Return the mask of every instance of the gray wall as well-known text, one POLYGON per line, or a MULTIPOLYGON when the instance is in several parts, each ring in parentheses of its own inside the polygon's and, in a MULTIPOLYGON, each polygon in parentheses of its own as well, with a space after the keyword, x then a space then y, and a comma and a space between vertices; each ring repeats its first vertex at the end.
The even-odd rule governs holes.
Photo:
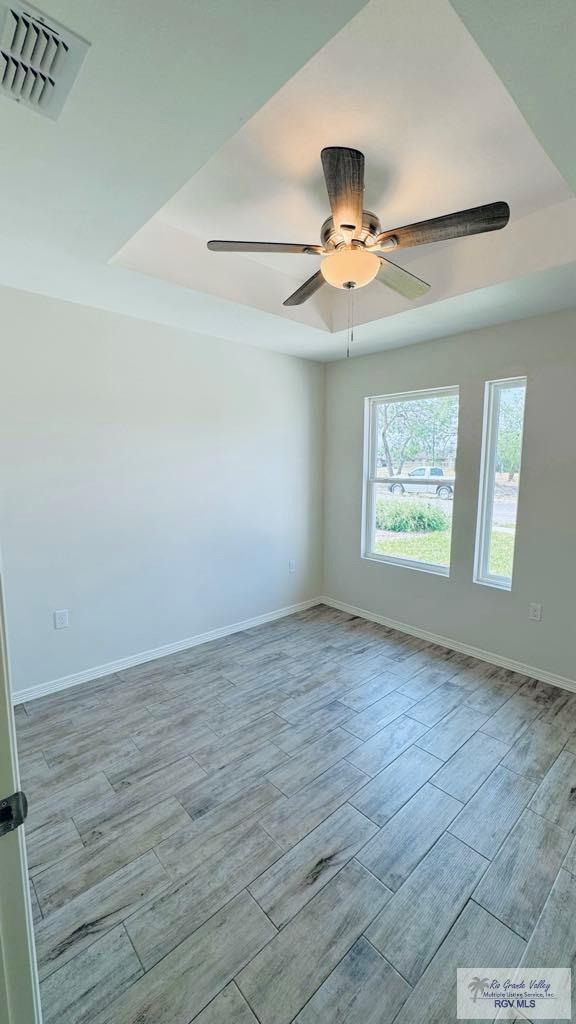
POLYGON ((1 289, 0 542, 3 558, 14 691, 77 673, 324 594, 333 599, 567 679, 576 679, 572 632, 576 608, 576 464, 576 312, 565 312, 324 366, 25 293, 1 289), (360 559, 364 396, 460 384, 460 422, 451 573, 449 578, 360 559), (472 584, 484 380, 525 374, 528 385, 515 569, 512 593, 472 584), (55 632, 51 612, 69 608, 71 628, 55 632), (529 602, 544 604, 543 622, 528 622, 529 602), (296 574, 288 574, 288 559, 296 559, 296 574))
POLYGON ((326 380, 324 593, 329 597, 388 618, 572 680, 576 679, 575 631, 576 603, 576 312, 570 311, 526 320, 329 365, 326 380), (363 445, 363 400, 365 396, 447 385, 460 385, 460 416, 451 572, 449 579, 419 571, 365 560, 360 557, 363 445), (514 578, 510 593, 472 583, 484 385, 485 380, 526 374, 528 378, 514 578), (530 622, 527 616, 530 601, 544 604, 542 623, 530 622))
POLYGON ((321 592, 321 520, 323 367, 309 362, 12 290, 0 289, 2 316, 0 355, 2 390, 0 417, 0 546, 3 554, 13 690, 28 688, 312 598, 321 592), (54 631, 51 612, 62 607, 70 609, 70 629, 54 631), (296 574, 288 574, 289 558, 296 561, 296 574))

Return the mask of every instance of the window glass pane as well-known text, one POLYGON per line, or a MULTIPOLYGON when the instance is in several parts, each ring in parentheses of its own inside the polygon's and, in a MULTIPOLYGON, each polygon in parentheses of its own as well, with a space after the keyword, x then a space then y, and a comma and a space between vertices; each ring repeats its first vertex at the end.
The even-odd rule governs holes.
POLYGON ((370 489, 368 534, 369 540, 367 554, 411 562, 445 571, 449 569, 458 418, 458 392, 451 389, 446 391, 420 393, 416 395, 396 396, 371 402, 372 428, 376 479, 368 484, 370 489))
POLYGON ((492 501, 490 512, 490 530, 488 560, 488 575, 505 577, 511 580, 513 565, 521 455, 525 389, 525 382, 510 386, 506 385, 498 386, 497 398, 494 407, 496 433, 493 464, 492 501))

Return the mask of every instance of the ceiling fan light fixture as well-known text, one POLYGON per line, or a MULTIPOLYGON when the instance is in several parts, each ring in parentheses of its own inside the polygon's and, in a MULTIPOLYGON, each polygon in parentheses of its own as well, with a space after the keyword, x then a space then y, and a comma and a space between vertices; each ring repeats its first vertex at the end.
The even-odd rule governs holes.
POLYGON ((352 248, 342 248, 325 256, 320 267, 321 274, 326 282, 333 286, 341 289, 352 286, 356 288, 363 287, 375 279, 379 271, 381 263, 378 257, 362 248, 356 247, 352 248))
POLYGON ((377 278, 381 283, 407 300, 421 299, 431 287, 427 283, 386 258, 383 253, 396 248, 408 248, 501 229, 508 223, 510 212, 508 204, 501 201, 382 231, 380 220, 373 212, 363 209, 364 189, 364 156, 360 151, 347 147, 332 146, 322 149, 321 157, 331 214, 323 223, 320 235, 321 244, 219 240, 208 240, 208 249, 229 252, 281 252, 324 256, 320 268, 283 301, 283 305, 288 307, 300 305, 308 300, 326 283, 334 287, 349 290, 350 309, 353 313, 353 289, 365 286, 377 278))

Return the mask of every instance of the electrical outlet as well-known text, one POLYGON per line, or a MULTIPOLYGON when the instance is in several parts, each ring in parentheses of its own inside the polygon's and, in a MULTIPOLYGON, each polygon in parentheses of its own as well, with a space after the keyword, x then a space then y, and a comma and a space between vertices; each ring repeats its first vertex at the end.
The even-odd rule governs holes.
POLYGON ((530 603, 528 611, 528 618, 533 621, 542 621, 542 604, 534 603, 530 603))
POLYGON ((296 564, 294 559, 290 559, 288 564, 289 572, 290 574, 294 574, 296 571, 296 564))
POLYGON ((69 612, 67 609, 55 610, 53 614, 54 629, 58 630, 68 628, 70 623, 69 622, 69 612))

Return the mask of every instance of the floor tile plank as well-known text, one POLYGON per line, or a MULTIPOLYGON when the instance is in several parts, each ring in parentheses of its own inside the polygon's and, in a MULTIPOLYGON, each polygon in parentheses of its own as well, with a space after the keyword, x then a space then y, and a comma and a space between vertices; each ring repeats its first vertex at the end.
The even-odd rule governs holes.
MULTIPOLYGON (((206 773, 193 758, 185 756, 169 764, 161 766, 146 764, 139 770, 132 766, 129 772, 123 770, 107 769, 105 773, 116 792, 136 801, 156 796, 174 795, 181 789, 206 778, 206 773)), ((85 829, 89 830, 89 815, 77 815, 84 824, 85 829)))
POLYGON ((177 880, 155 900, 127 919, 126 928, 144 968, 148 970, 200 927, 215 913, 281 856, 281 851, 269 836, 257 825, 246 826, 241 825, 199 844, 196 850, 188 850, 187 862, 179 861, 174 872, 174 858, 167 855, 161 843, 157 850, 158 858, 168 871, 177 876, 177 880))
POLYGON ((349 801, 355 807, 381 827, 443 766, 441 760, 414 744, 406 750, 381 772, 352 796, 349 801))
POLYGON ((32 879, 29 880, 29 886, 33 923, 35 927, 41 920, 43 916, 39 903, 34 884, 32 879))
POLYGON ((259 819, 262 826, 282 849, 288 850, 350 798, 368 781, 368 776, 344 760, 334 765, 307 786, 290 798, 283 796, 265 809, 259 819))
POLYGON ((466 691, 459 687, 447 682, 434 691, 422 700, 417 703, 406 713, 412 718, 429 727, 435 725, 443 718, 466 700, 466 691))
MULTIPOLYGON (((107 765, 105 769, 105 775, 115 791, 119 793, 128 792, 130 787, 149 779, 153 785, 155 773, 183 761, 190 767, 190 759, 186 753, 179 749, 177 745, 173 747, 161 745, 142 751, 135 747, 129 754, 115 761, 113 765, 107 765)), ((204 777, 198 774, 199 778, 204 777)))
POLYGON ((169 835, 190 823, 190 818, 175 799, 169 799, 151 808, 134 822, 131 828, 111 840, 107 839, 87 847, 83 846, 67 856, 57 860, 35 876, 35 883, 41 908, 47 914, 52 913, 101 881, 150 850, 169 835))
MULTIPOLYGON (((235 738, 234 732, 231 736, 219 737, 194 751, 194 761, 209 775, 235 763, 240 762, 250 755, 256 753, 261 750, 263 743, 259 737, 245 737, 235 738)), ((192 783, 196 780, 192 779, 192 783)))
POLYGON ((327 1024, 341 1021, 347 1024, 390 1024, 411 992, 410 986, 364 937, 360 937, 316 992, 295 1020, 295 1024, 327 1024))
POLYGON ((258 1024, 257 1020, 234 982, 230 982, 195 1019, 194 1024, 258 1024))
POLYGON ((132 733, 132 738, 137 748, 145 752, 151 749, 156 749, 161 745, 166 745, 173 750, 178 749, 187 754, 193 752, 195 748, 214 738, 215 733, 206 720, 207 715, 201 716, 193 709, 188 708, 183 710, 175 710, 172 715, 159 718, 155 718, 150 715, 150 721, 144 727, 132 733))
POLYGON ((83 844, 77 829, 72 820, 58 821, 53 824, 48 823, 33 831, 29 835, 25 833, 28 864, 29 875, 34 876, 54 862, 77 850, 83 849, 83 844))
POLYGON ((353 860, 339 872, 240 973, 236 979, 238 986, 262 1024, 289 1024, 365 929, 390 896, 389 890, 353 860))
POLYGON ((49 977, 40 985, 44 1024, 83 1024, 94 1019, 95 1015, 109 1004, 142 975, 142 968, 123 927, 119 925, 49 977))
POLYGON ((522 958, 522 965, 528 967, 564 967, 572 969, 572 1015, 576 1004, 576 931, 574 924, 576 917, 576 877, 562 869, 559 873, 522 958))
POLYGON ((191 843, 195 846, 199 837, 214 835, 227 831, 239 824, 252 822, 257 819, 276 802, 283 799, 282 793, 270 783, 259 779, 250 779, 246 781, 241 778, 229 777, 216 781, 210 777, 206 781, 178 795, 190 819, 186 826, 170 837, 160 846, 164 853, 169 849, 180 855, 182 850, 191 843))
POLYGON ((503 844, 474 893, 474 900, 524 938, 529 939, 570 845, 570 835, 527 809, 522 815, 503 844))
POLYGON ((567 853, 565 859, 563 866, 565 870, 576 876, 576 836, 575 836, 567 853))
POLYGON ((35 830, 47 825, 53 825, 70 819, 77 810, 94 806, 103 798, 109 801, 115 796, 114 791, 103 772, 97 772, 86 779, 66 787, 40 801, 30 800, 25 828, 28 836, 35 830))
POLYGON ((553 726, 556 731, 569 739, 568 748, 570 750, 570 743, 574 743, 576 726, 576 694, 553 688, 554 695, 538 720, 545 724, 553 726))
POLYGON ((576 833, 576 755, 564 750, 559 756, 540 784, 530 804, 532 810, 572 833, 576 833))
POLYGON ((460 913, 489 863, 486 859, 448 834, 444 834, 399 889, 366 931, 367 938, 412 986, 416 983, 460 913))
POLYGON ((434 777, 434 784, 457 799, 465 803, 470 799, 505 756, 509 749, 509 745, 478 732, 468 740, 439 770, 434 777))
POLYGON ((411 707, 414 702, 409 698, 397 692, 392 692, 383 697, 346 721, 345 726, 346 730, 363 740, 368 739, 390 722, 397 718, 411 707))
POLYGON ((384 672, 369 679, 358 686, 347 691, 340 696, 340 702, 347 706, 355 712, 359 712, 373 704, 392 691, 399 688, 399 681, 397 676, 384 672))
MULTIPOLYGON (((117 714, 114 708, 99 703, 88 709, 78 706, 72 711, 73 705, 69 704, 66 711, 64 706, 59 715, 55 710, 57 704, 48 716, 28 717, 24 723, 19 723, 18 736, 18 748, 21 753, 28 753, 59 742, 67 742, 72 735, 79 744, 87 737, 96 737, 100 732, 105 736, 107 731, 117 723, 117 714)), ((146 708, 135 705, 124 708, 122 726, 128 732, 145 727, 152 718, 146 708)))
POLYGON ((327 700, 323 698, 318 701, 307 705, 297 710, 283 708, 281 717, 290 725, 297 727, 314 726, 318 734, 330 731, 337 727, 341 721, 351 719, 354 715, 354 711, 339 700, 327 700))
POLYGON ((40 978, 46 977, 76 956, 114 926, 120 923, 167 887, 169 879, 154 853, 150 851, 74 899, 59 911, 48 916, 36 930, 36 945, 40 978))
POLYGON ((291 759, 266 775, 267 780, 280 790, 287 796, 291 796, 318 777, 327 769, 350 753, 360 744, 360 740, 342 729, 337 728, 320 739, 300 749, 291 759))
POLYGON ((72 816, 85 845, 96 844, 104 838, 112 839, 137 826, 142 817, 147 817, 160 801, 166 800, 178 793, 193 779, 199 780, 197 786, 207 778, 200 768, 187 758, 185 758, 162 769, 117 793, 111 788, 112 795, 96 800, 74 810, 72 816))
POLYGON ((501 764, 506 767, 534 780, 541 780, 555 761, 565 742, 565 736, 553 726, 538 719, 531 724, 516 741, 501 764))
POLYGON ((92 735, 77 737, 72 744, 68 738, 63 742, 43 746, 43 752, 49 767, 67 769, 72 773, 76 768, 91 767, 95 770, 102 770, 107 766, 135 752, 135 745, 128 734, 130 727, 129 723, 117 722, 114 726, 92 735))
POLYGON ((377 831, 376 825, 354 808, 345 804, 260 875, 248 888, 250 892, 276 927, 281 928, 353 857, 377 831))
POLYGON ((402 692, 416 701, 420 701, 436 690, 441 686, 452 679, 454 675, 454 668, 449 668, 445 670, 441 668, 428 668, 424 667, 417 673, 408 680, 403 682, 399 687, 399 692, 402 692))
POLYGON ((456 1009, 456 966, 485 965, 496 967, 513 967, 519 963, 526 945, 522 939, 473 901, 469 901, 397 1016, 394 1024, 457 1024, 456 1009))
POLYGON ((486 716, 474 709, 464 706, 457 708, 449 714, 417 741, 418 746, 446 762, 486 721, 486 716))
POLYGON ((460 802, 427 783, 387 823, 363 849, 357 859, 391 889, 397 890, 463 807, 460 802))
POLYGON ((488 719, 482 727, 482 732, 508 743, 514 743, 541 712, 541 708, 529 697, 525 696, 520 690, 496 711, 492 717, 488 719))
POLYGON ((451 833, 488 858, 492 859, 524 809, 536 789, 535 783, 502 767, 498 766, 466 805, 449 829, 451 833))
POLYGON ((288 718, 284 723, 284 730, 275 736, 272 742, 287 754, 292 755, 295 751, 321 737, 326 733, 335 729, 351 718, 354 713, 350 708, 338 701, 332 701, 317 708, 313 705, 302 721, 300 715, 291 716, 297 720, 296 724, 287 724, 288 718))
POLYGON ((385 726, 382 730, 349 753, 346 759, 362 771, 371 776, 376 775, 386 767, 418 738, 426 732, 428 727, 408 717, 402 716, 385 726))
POLYGON ((253 899, 243 891, 134 984, 95 1019, 95 1024, 189 1024, 200 1012, 269 941, 277 932, 253 899))
POLYGON ((520 686, 520 681, 506 676, 507 675, 496 670, 489 671, 489 666, 486 666, 486 671, 479 682, 478 686, 467 694, 466 704, 484 714, 491 716, 517 692, 520 686))

